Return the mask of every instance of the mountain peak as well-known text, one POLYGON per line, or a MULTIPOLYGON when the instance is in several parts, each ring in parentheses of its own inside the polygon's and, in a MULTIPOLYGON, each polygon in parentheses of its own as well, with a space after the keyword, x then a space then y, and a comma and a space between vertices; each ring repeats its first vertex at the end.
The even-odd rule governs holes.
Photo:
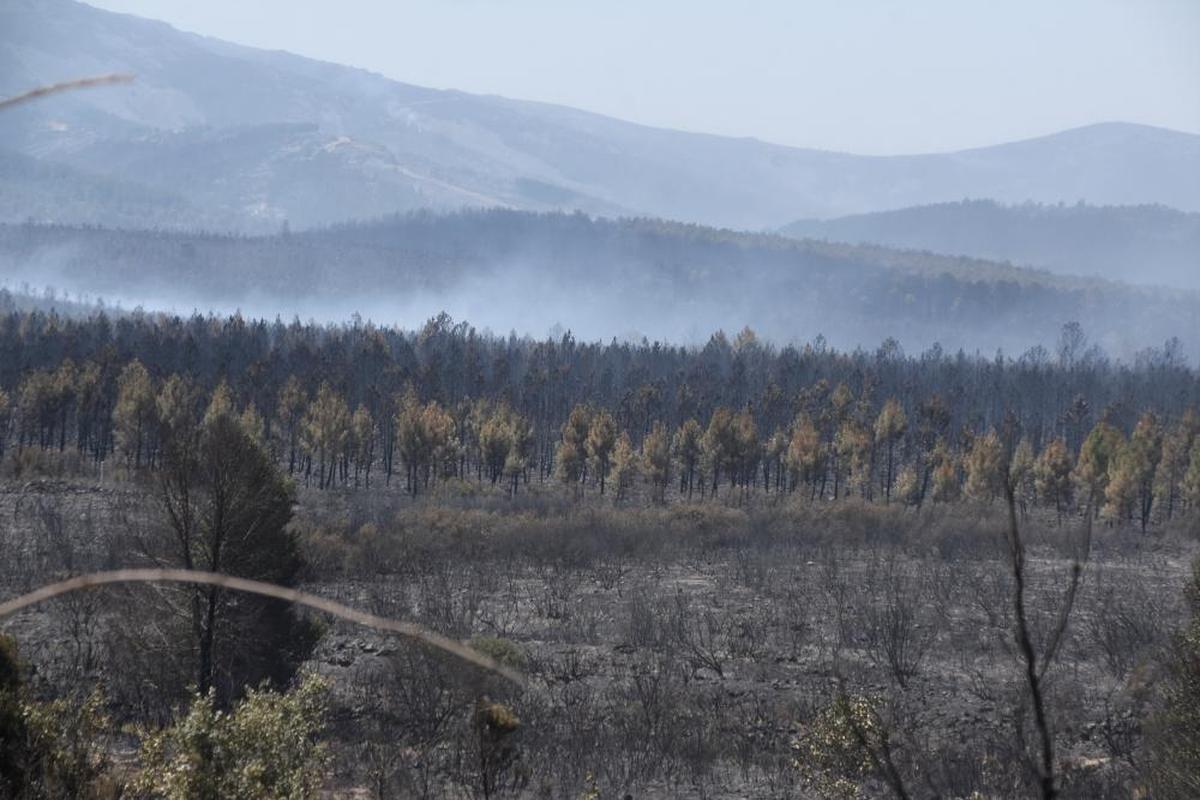
MULTIPOLYGON (((103 72, 133 72, 133 85, 60 95, 15 113, 0 133, 0 148, 173 194, 212 217, 239 213, 237 209, 270 207, 299 227, 427 207, 443 209, 489 205, 664 217, 741 229, 775 228, 799 217, 828 217, 973 197, 991 197, 1003 202, 1163 203, 1186 210, 1200 210, 1200 181, 1194 180, 1200 157, 1200 136, 1122 122, 1100 123, 1023 141, 947 154, 870 157, 787 147, 760 141, 658 129, 560 106, 412 86, 368 72, 276 51, 259 50, 181 32, 161 23, 108 12, 68 0, 20 0, 0 7, 0 92, 13 93, 41 83, 103 72), (356 146, 326 148, 344 138, 356 146)), ((112 222, 111 206, 79 222, 112 222)), ((249 229, 260 223, 253 214, 244 220, 249 229)))

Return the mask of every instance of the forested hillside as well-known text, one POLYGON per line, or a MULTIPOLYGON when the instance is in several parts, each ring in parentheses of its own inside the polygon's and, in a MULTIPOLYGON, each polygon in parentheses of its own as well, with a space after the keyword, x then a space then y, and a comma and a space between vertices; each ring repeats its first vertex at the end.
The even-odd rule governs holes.
POLYGON ((792 237, 879 245, 1005 261, 1047 268, 1057 273, 1100 277, 1106 279, 1193 289, 1200 288, 1200 214, 1183 212, 1159 205, 1134 206, 1052 205, 1035 204, 1005 205, 988 200, 970 200, 822 220, 800 220, 782 228, 781 232, 792 237))
POLYGON ((0 0, 0 800, 709 800, 1200 799, 1200 143, 1193 11, 1172 0, 1080 10, 1061 4, 786 4, 504 3, 77 0, 0 0), (705 129, 829 145, 829 151, 695 132, 705 129), (587 107, 682 128, 655 128, 579 109, 587 107), (175 27, 118 10, 164 13, 175 27))
POLYGON ((804 343, 821 335, 841 348, 873 347, 890 337, 912 352, 939 342, 946 349, 1017 354, 1054 339, 1063 323, 1077 320, 1109 355, 1131 358, 1142 349, 1179 336, 1189 359, 1191 343, 1200 341, 1200 306, 1195 295, 1064 277, 977 260, 746 234, 651 220, 599 220, 582 215, 542 214, 496 210, 440 215, 425 213, 321 230, 257 237, 32 225, 0 226, 0 261, 11 288, 24 281, 151 308, 212 308, 333 320, 353 315, 412 327, 443 310, 488 329, 541 335, 557 324, 584 338, 623 338, 702 342, 716 329, 737 330, 747 325, 773 341, 804 343))
MULTIPOLYGON (((530 785, 564 796, 640 793, 650 797, 820 793, 862 785, 867 796, 911 797, 906 787, 926 783, 940 796, 1032 794, 1040 775, 1029 766, 1025 680, 1012 657, 1012 580, 1026 581, 1028 617, 1060 626, 1039 650, 1052 670, 1040 708, 1056 723, 1054 783, 1069 797, 1113 796, 1128 785, 1181 786, 1177 717, 1195 713, 1187 692, 1196 648, 1172 651, 1200 506, 1200 374, 1183 363, 1177 340, 1125 364, 1102 356, 1076 324, 1018 360, 929 351, 907 356, 892 341, 871 352, 771 345, 746 330, 696 346, 496 337, 441 316, 414 330, 211 316, 28 310, 0 293, 0 585, 6 598, 63 577, 120 566, 183 567, 269 581, 430 628, 519 675, 515 684, 420 643, 315 620, 284 604, 209 585, 97 589, 15 615, 0 642, 6 764, 1 785, 37 792, 68 783, 96 800, 124 791, 148 797, 261 796, 264 787, 295 786, 295 796, 527 796, 530 785), (1019 526, 1030 551, 1028 567, 1008 548, 1019 526), (1010 753, 981 773, 980 753, 1010 753), (1146 691, 1127 691, 1141 673, 1152 675, 1146 691), (1009 534, 997 517, 1012 508, 1009 534)), ((18 303, 52 308, 49 296, 18 303)))
POLYGON ((1001 454, 1024 458, 1028 493, 1061 510, 1075 501, 1101 503, 1116 519, 1168 520, 1183 502, 1200 505, 1200 451, 1192 448, 1200 426, 1193 411, 1200 398, 1198 375, 1181 361, 1177 340, 1129 365, 1116 364, 1086 348, 1086 334, 1074 324, 1064 327, 1054 355, 1043 349, 1018 361, 949 355, 937 350, 907 358, 891 343, 874 352, 843 353, 820 346, 775 348, 745 329, 733 340, 717 333, 701 348, 489 337, 443 316, 414 333, 365 325, 322 327, 227 318, 95 315, 77 320, 11 310, 0 325, 0 349, 11 356, 0 370, 5 425, 16 448, 71 449, 95 463, 114 458, 130 466, 155 465, 163 456, 158 416, 180 401, 196 412, 210 401, 239 409, 243 420, 292 472, 321 488, 398 480, 414 495, 442 478, 504 480, 514 494, 531 481, 594 482, 602 495, 611 469, 618 500, 644 477, 649 497, 663 499, 672 484, 687 497, 729 490, 804 491, 822 499, 852 494, 919 505, 928 498, 995 497, 1002 483, 1001 454))
POLYGON ((153 189, 112 175, 97 175, 65 164, 35 158, 0 148, 0 219, 17 222, 48 220, 96 221, 101 218, 116 226, 161 228, 178 226, 183 219, 190 225, 222 230, 238 227, 235 215, 206 212, 185 200, 179 192, 162 187, 153 189), (95 214, 98 207, 103 209, 103 215, 95 214))

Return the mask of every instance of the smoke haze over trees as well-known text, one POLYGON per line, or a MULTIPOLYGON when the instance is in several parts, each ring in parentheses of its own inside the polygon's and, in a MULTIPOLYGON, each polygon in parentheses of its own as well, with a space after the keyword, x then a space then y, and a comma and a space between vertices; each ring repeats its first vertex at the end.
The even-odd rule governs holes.
MULTIPOLYGON (((1200 774, 1200 134, 1111 120, 961 152, 867 157, 645 126, 561 106, 410 85, 354 68, 212 39, 69 0, 0 0, 0 800, 439 797, 513 798, 1144 798, 1194 800, 1200 774)), ((894 6, 855 17, 855 52, 880 51, 864 63, 822 64, 810 88, 896 135, 906 122, 861 102, 928 60, 947 81, 976 91, 927 114, 935 86, 913 86, 912 118, 942 142, 980 97, 976 78, 1009 83, 1022 50, 997 31, 1070 18, 1026 5, 980 12, 945 4, 936 24, 961 26, 926 51, 896 32, 937 6, 894 6), (914 56, 903 64, 879 55, 900 46, 914 56)), ((1148 0, 1101 24, 1087 14, 1048 38, 1112 36, 1055 81, 1091 81, 1070 106, 1098 97, 1145 123, 1190 118, 1169 103, 1200 38, 1200 10, 1148 0), (1094 69, 1098 49, 1152 83, 1094 69)), ((1060 96, 1016 83, 979 124, 1019 131, 1060 96)), ((561 10, 611 24, 642 9, 540 4, 528 54, 545 56, 561 10)), ((708 4, 693 4, 664 31, 645 30, 664 59, 704 26, 730 36, 708 4)), ((348 2, 337 7, 356 46, 384 28, 397 49, 415 37, 348 2)), ((189 11, 259 14, 280 31, 312 10, 212 0, 189 11)), ((699 92, 747 67, 726 47, 692 78, 699 92)), ((821 112, 785 98, 764 109, 803 123, 821 112)), ((792 19, 765 2, 735 21, 792 19)), ((795 39, 761 56, 802 64, 795 39)), ((480 20, 480 4, 439 4, 438 11, 480 20)), ((512 24, 522 1, 487 6, 512 24)))
POLYGON ((1191 289, 1200 288, 1200 214, 1182 212, 1163 206, 1113 206, 1021 204, 1008 206, 985 200, 933 205, 825 220, 799 220, 780 229, 789 236, 878 245, 967 256, 1046 268, 1060 274, 1084 275, 1191 289))
POLYGON ((1109 355, 1131 359, 1141 350, 1179 337, 1186 358, 1195 360, 1194 343, 1200 340, 1200 305, 1195 294, 1067 277, 975 260, 857 246, 805 242, 650 220, 602 220, 585 216, 492 210, 441 215, 424 213, 326 229, 259 237, 38 226, 0 226, 0 262, 13 290, 23 281, 149 308, 245 310, 249 314, 340 321, 352 315, 413 327, 444 310, 482 328, 540 336, 556 325, 585 339, 627 338, 701 344, 717 328, 734 331, 748 325, 774 342, 803 344, 821 335, 839 348, 872 347, 891 337, 912 353, 939 343, 948 350, 1019 355, 1031 347, 1052 345, 1062 324, 1077 320, 1109 355))

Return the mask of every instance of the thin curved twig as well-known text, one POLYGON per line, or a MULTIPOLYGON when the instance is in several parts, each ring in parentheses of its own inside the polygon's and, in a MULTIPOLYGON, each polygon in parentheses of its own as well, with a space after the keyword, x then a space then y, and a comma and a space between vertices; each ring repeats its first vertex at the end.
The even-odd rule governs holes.
POLYGON ((46 600, 86 588, 112 584, 138 582, 168 582, 210 585, 274 598, 313 608, 368 627, 397 634, 436 648, 521 686, 527 685, 525 679, 519 672, 504 666, 459 642, 410 622, 404 622, 374 615, 316 595, 264 582, 215 573, 181 569, 138 568, 92 573, 49 584, 0 604, 0 619, 46 600))
POLYGON ((1086 523, 1082 554, 1078 554, 1072 565, 1071 579, 1060 609, 1059 619, 1045 649, 1042 660, 1039 677, 1043 678, 1052 664, 1065 637, 1075 602, 1085 563, 1089 560, 1093 530, 1093 503, 1089 500, 1086 509, 1086 523))
POLYGON ((78 89, 131 82, 134 78, 133 74, 117 73, 109 74, 79 79, 70 80, 38 87, 18 95, 0 100, 0 111, 47 95, 78 89))
POLYGON ((1005 480, 1006 505, 1008 509, 1008 541, 1013 582, 1014 629, 1013 634, 1023 661, 1027 688, 1041 745, 1041 760, 1038 772, 1041 800, 1054 800, 1058 797, 1054 760, 1054 742, 1047 711, 1037 654, 1032 641, 1025 602, 1026 598, 1025 549, 1018 523, 1014 488, 1011 480, 1005 480))

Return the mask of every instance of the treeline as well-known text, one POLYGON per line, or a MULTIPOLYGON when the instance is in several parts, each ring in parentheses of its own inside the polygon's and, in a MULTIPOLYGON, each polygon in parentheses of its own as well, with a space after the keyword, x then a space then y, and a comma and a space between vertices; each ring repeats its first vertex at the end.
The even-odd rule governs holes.
POLYGON ((839 353, 818 342, 801 349, 764 344, 747 328, 732 340, 718 332, 704 348, 592 343, 488 337, 442 316, 415 333, 363 325, 328 327, 209 317, 96 316, 75 320, 35 312, 13 313, 0 323, 0 351, 9 354, 0 370, 0 448, 74 451, 92 461, 155 469, 162 460, 163 431, 217 409, 237 411, 245 429, 297 478, 318 489, 398 484, 414 495, 445 479, 488 481, 515 493, 530 483, 562 482, 583 492, 666 501, 674 497, 742 499, 752 493, 803 492, 814 500, 850 497, 912 505, 996 496, 1008 472, 1017 477, 1023 502, 1067 510, 1089 507, 1144 526, 1200 503, 1200 453, 1196 446, 1200 383, 1172 343, 1131 365, 1112 363, 1088 347, 1079 326, 1065 325, 1056 352, 1034 351, 1019 360, 975 358, 933 350, 908 358, 890 341, 874 352, 839 353))
POLYGON ((0 226, 0 263, 12 280, 51 281, 71 292, 135 302, 233 309, 257 302, 347 317, 354 308, 392 321, 411 314, 418 321, 446 307, 502 331, 543 331, 560 321, 592 336, 631 331, 666 340, 695 342, 718 327, 735 331, 747 323, 776 342, 805 341, 822 333, 844 348, 894 337, 911 347, 925 347, 936 341, 954 348, 1019 351, 1053 339, 1063 320, 1080 320, 1109 352, 1130 358, 1138 349, 1177 335, 1189 343, 1200 328, 1199 303, 1190 295, 1064 277, 978 260, 732 232, 656 220, 610 220, 571 215, 491 210, 442 215, 422 213, 327 229, 253 237, 36 225, 0 226))
POLYGON ((936 204, 822 220, 801 220, 780 229, 786 235, 958 254, 1046 267, 1062 273, 1190 288, 1200 288, 1200 214, 1183 212, 1160 205, 1122 206, 1024 204, 1006 205, 989 200, 971 200, 936 204))

